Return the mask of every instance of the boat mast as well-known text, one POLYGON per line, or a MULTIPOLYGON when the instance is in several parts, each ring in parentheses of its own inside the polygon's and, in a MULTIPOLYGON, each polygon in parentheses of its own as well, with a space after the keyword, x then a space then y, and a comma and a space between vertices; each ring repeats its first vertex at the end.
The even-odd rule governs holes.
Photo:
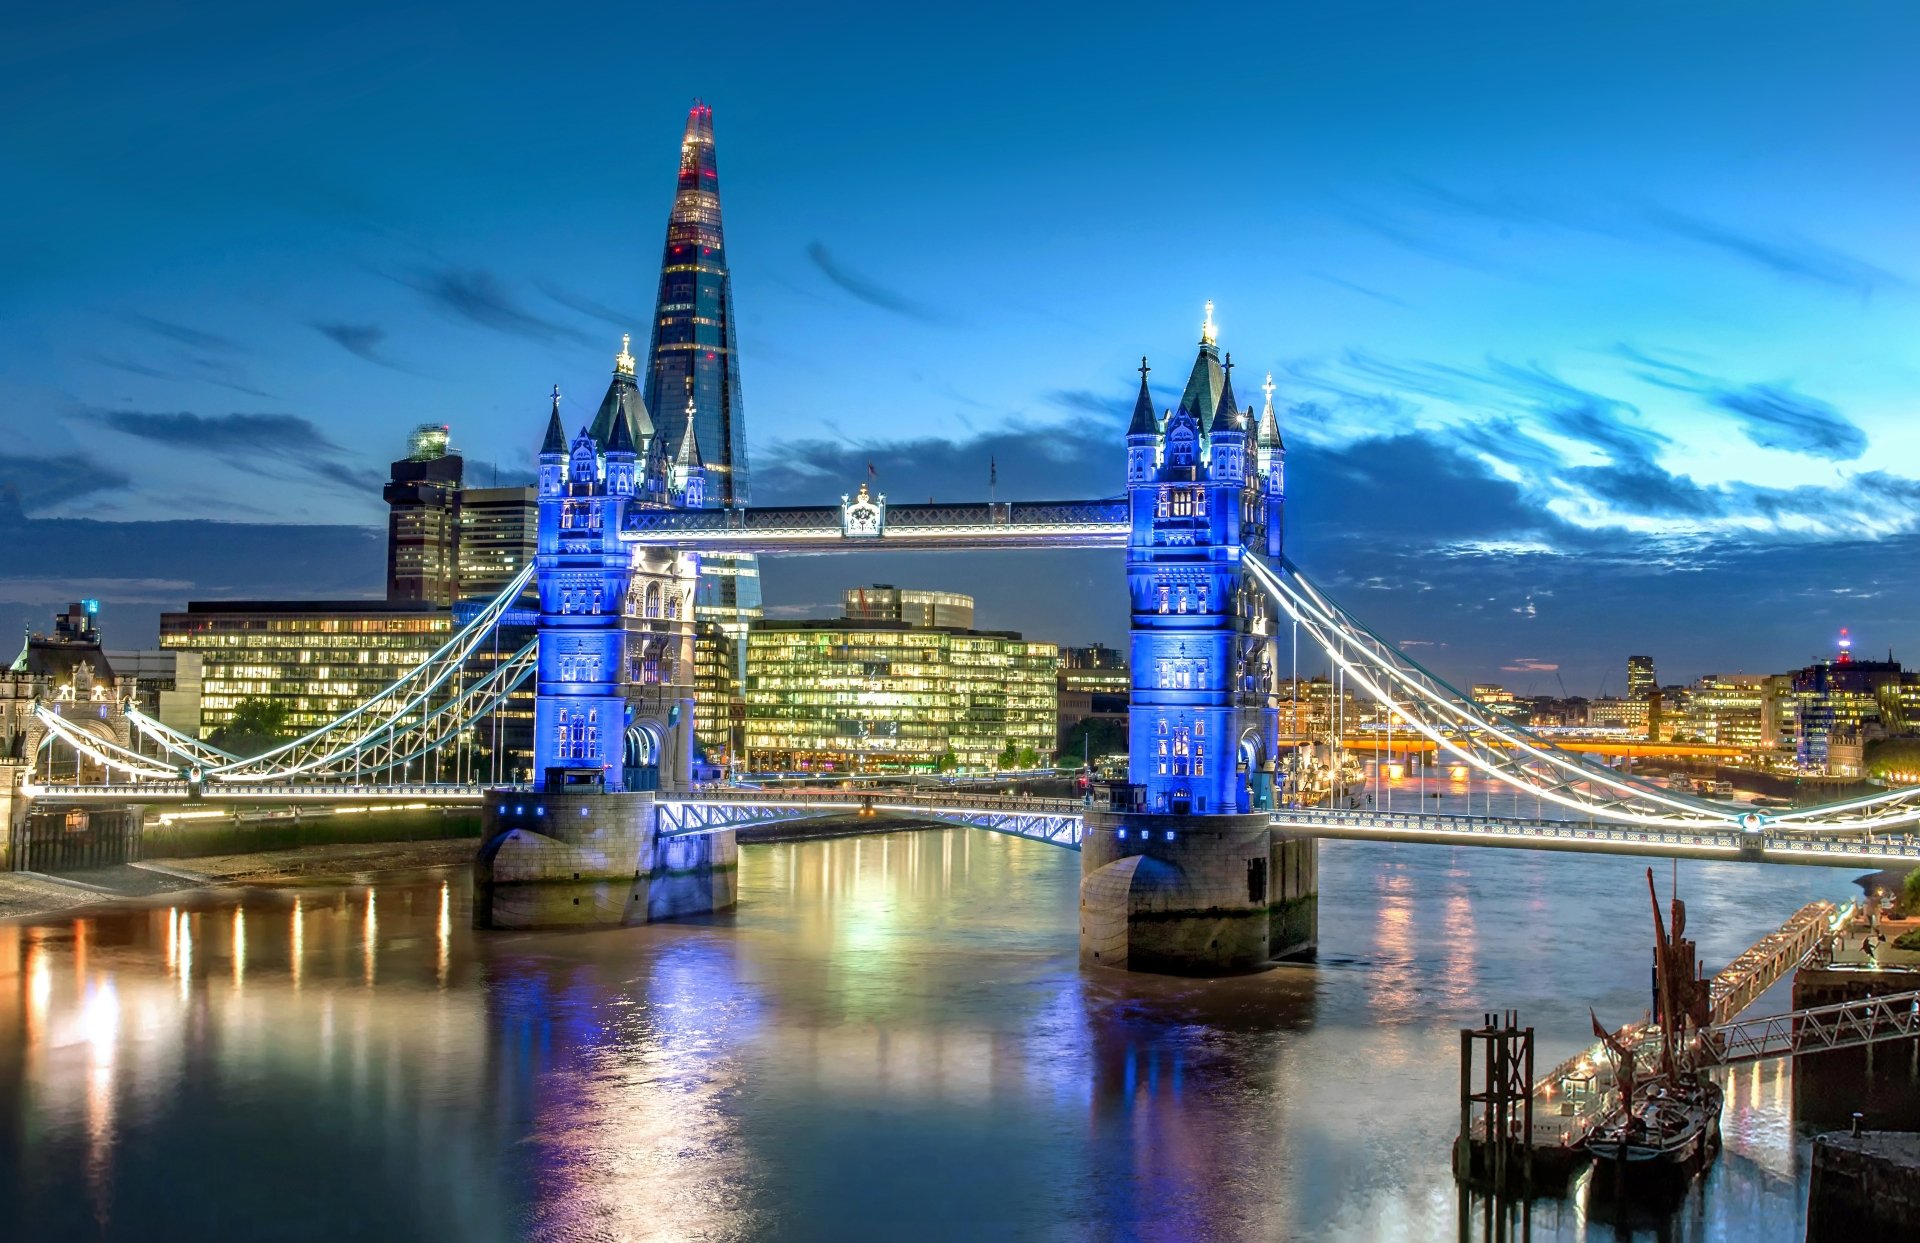
POLYGON ((1671 955, 1664 923, 1659 906, 1652 867, 1647 868, 1647 879, 1656 932, 1656 993, 1660 1011, 1660 1024, 1662 1035, 1662 1070, 1669 1084, 1674 1083, 1675 1067, 1675 1000, 1670 978, 1671 955))

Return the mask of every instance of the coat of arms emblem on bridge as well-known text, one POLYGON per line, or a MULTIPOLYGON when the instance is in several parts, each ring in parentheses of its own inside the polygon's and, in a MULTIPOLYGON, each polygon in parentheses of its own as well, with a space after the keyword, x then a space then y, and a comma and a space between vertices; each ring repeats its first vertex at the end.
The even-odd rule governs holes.
POLYGON ((870 495, 867 484, 863 482, 855 495, 842 497, 842 534, 846 537, 878 537, 884 534, 886 500, 884 494, 870 495))

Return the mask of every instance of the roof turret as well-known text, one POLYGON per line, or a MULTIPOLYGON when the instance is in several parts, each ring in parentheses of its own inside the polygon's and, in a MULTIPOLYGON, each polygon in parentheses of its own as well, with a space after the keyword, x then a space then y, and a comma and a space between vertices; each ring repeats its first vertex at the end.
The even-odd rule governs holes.
POLYGON ((597 445, 610 448, 615 422, 624 422, 627 426, 627 438, 635 450, 654 434, 655 428, 637 384, 636 375, 636 359, 630 352, 630 334, 623 334, 621 351, 616 356, 612 381, 599 407, 590 429, 597 445))
POLYGON ((1284 448, 1273 405, 1273 397, 1275 386, 1270 371, 1262 387, 1265 397, 1265 404, 1258 422, 1256 441, 1260 448, 1284 448))
POLYGON ((1232 356, 1228 353, 1222 366, 1222 384, 1214 411, 1211 426, 1216 427, 1222 426, 1233 427, 1238 425, 1239 411, 1231 385, 1232 356))
POLYGON ((565 457, 568 451, 567 442, 560 416, 559 408, 561 393, 556 384, 552 391, 552 407, 549 421, 540 450, 540 457, 552 456, 565 457))
POLYGON ((695 423, 695 401, 690 391, 686 409, 686 423, 675 461, 676 471, 705 470, 697 439, 697 431, 695 423))
POLYGON ((1142 378, 1131 421, 1127 432, 1127 436, 1155 436, 1159 427, 1148 386, 1147 376, 1150 370, 1144 355, 1139 370, 1142 378))
POLYGON ((638 449, 629 430, 630 425, 626 417, 612 419, 611 428, 605 443, 605 451, 608 456, 623 455, 630 457, 637 457, 638 449))
POLYGON ((1213 304, 1209 300, 1206 304, 1206 311, 1198 353, 1178 406, 1190 414, 1203 433, 1209 429, 1220 399, 1224 378, 1212 315, 1213 304))

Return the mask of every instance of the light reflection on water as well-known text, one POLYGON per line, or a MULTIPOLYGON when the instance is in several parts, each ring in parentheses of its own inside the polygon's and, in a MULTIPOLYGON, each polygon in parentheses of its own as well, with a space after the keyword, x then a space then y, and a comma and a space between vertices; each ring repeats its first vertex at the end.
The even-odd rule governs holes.
MULTIPOLYGON (((1349 843, 1322 845, 1321 962, 1227 981, 1183 981, 1079 970, 1075 948, 1077 857, 1034 843, 954 830, 756 847, 743 850, 738 914, 631 930, 573 934, 474 934, 464 873, 385 884, 203 894, 190 906, 127 907, 0 929, 0 1109, 19 1144, 0 1150, 0 1202, 30 1238, 744 1238, 1347 1239, 1456 1237, 1458 1204, 1446 1161, 1457 1112, 1457 1027, 1512 1006, 1539 1029, 1543 1068, 1586 1042, 1586 1005, 1619 1022, 1646 1009, 1645 865, 1630 859, 1349 843)), ((1799 1237, 1806 1164, 1785 1066, 1740 1069, 1728 1082, 1727 1155, 1663 1231, 1676 1239, 1799 1237)), ((1720 963, 1806 899, 1850 895, 1847 872, 1688 863, 1681 875, 1705 961, 1720 963)), ((1636 1237, 1586 1220, 1578 1203, 1544 1202, 1531 1221, 1535 1239, 1636 1237)))

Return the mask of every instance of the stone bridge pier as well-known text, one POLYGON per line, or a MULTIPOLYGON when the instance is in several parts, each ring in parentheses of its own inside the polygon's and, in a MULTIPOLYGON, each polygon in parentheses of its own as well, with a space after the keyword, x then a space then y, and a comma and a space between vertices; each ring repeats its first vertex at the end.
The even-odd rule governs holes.
POLYGON ((1083 832, 1079 919, 1081 958, 1085 965, 1182 975, 1217 975, 1254 970, 1275 959, 1313 957, 1317 939, 1317 842, 1273 827, 1265 814, 1189 815, 1090 811, 1083 832))

